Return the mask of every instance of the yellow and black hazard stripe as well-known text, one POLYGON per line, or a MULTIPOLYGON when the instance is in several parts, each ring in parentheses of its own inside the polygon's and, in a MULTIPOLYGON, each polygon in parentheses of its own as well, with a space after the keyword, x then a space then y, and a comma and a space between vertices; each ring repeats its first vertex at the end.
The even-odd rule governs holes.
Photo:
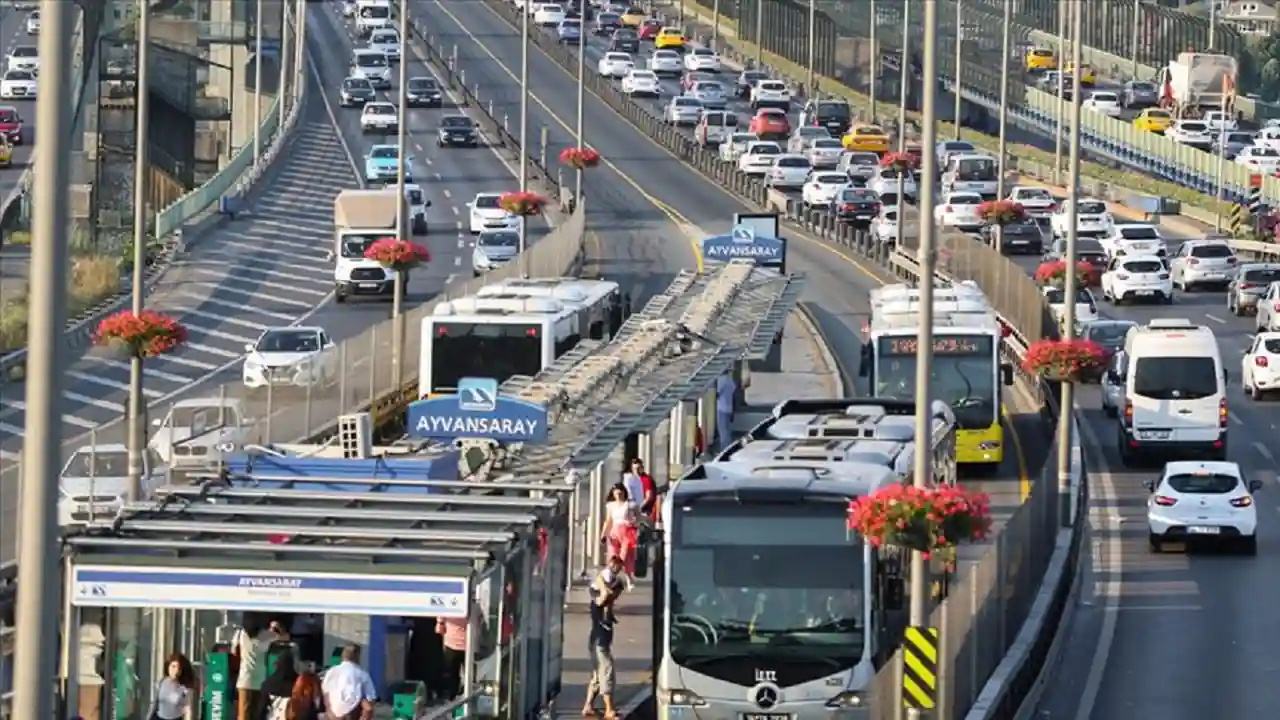
POLYGON ((937 705, 939 632, 936 628, 912 626, 906 630, 903 646, 903 702, 905 707, 926 710, 935 709, 937 705))
POLYGON ((1228 222, 1228 228, 1230 233, 1234 236, 1239 237, 1243 236, 1248 226, 1247 221, 1249 214, 1249 210, 1245 205, 1239 204, 1235 204, 1231 206, 1228 222))

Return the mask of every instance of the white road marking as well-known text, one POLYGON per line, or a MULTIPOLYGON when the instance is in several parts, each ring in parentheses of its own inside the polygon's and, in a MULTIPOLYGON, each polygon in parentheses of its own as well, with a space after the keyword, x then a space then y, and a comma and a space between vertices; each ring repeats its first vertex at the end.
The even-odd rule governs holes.
MULTIPOLYGON (((166 372, 155 368, 156 359, 143 365, 144 379, 152 377, 183 384, 188 384, 192 381, 187 377, 166 372)), ((102 357, 89 356, 84 359, 126 372, 131 372, 130 364, 125 362, 102 357)))
POLYGON ((1210 320, 1216 322, 1220 324, 1226 324, 1227 321, 1212 314, 1206 314, 1205 317, 1210 320))
POLYGON ((187 314, 212 320, 216 322, 223 322, 248 328, 260 332, 266 330, 270 326, 228 315, 220 315, 190 308, 182 308, 179 312, 183 314, 187 314))
MULTIPOLYGON (((261 301, 264 297, 261 291, 251 291, 243 290, 220 283, 197 280, 184 281, 183 285, 189 287, 205 287, 223 293, 242 296, 251 300, 261 301)), ((313 310, 315 303, 280 297, 278 294, 269 296, 271 302, 313 310)))
POLYGON ((123 415, 126 410, 125 406, 122 404, 101 399, 84 396, 67 390, 64 394, 67 398, 83 404, 90 405, 114 412, 123 415))
MULTIPOLYGON (((236 352, 231 352, 218 348, 196 343, 188 342, 184 346, 195 351, 231 359, 241 358, 244 353, 236 352)), ((243 339, 239 340, 243 343, 243 339)))
MULTIPOLYGON (((67 371, 67 375, 80 381, 98 385, 109 388, 126 392, 130 392, 130 385, 126 382, 118 381, 87 374, 76 371, 67 371)), ((160 397, 165 393, 146 387, 145 382, 142 391, 145 397, 160 397)))
POLYGON ((241 304, 234 303, 218 298, 210 296, 204 296, 183 290, 177 293, 181 296, 198 301, 204 304, 218 305, 241 313, 250 312, 272 318, 287 323, 293 322, 295 316, 290 314, 274 312, 255 307, 247 307, 241 304))
POLYGON ((1272 453, 1267 446, 1260 442, 1252 442, 1252 445, 1257 452, 1269 463, 1274 463, 1275 459, 1272 453))

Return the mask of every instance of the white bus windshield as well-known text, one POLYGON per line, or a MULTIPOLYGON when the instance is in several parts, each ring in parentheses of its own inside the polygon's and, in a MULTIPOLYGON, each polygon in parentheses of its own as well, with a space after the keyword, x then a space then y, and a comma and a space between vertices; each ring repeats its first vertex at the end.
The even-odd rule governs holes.
POLYGON ((430 392, 449 392, 456 389, 459 379, 465 377, 493 378, 501 383, 515 375, 534 376, 543 369, 542 344, 542 329, 539 325, 527 323, 500 324, 467 322, 435 322, 432 336, 427 340, 430 344, 431 371, 430 392))
MULTIPOLYGON (((959 429, 984 429, 998 421, 997 364, 994 337, 981 335, 935 335, 930 392, 933 398, 952 406, 959 429)), ((915 383, 918 344, 916 336, 912 335, 881 337, 877 343, 874 395, 880 397, 911 398, 915 396, 915 383)))

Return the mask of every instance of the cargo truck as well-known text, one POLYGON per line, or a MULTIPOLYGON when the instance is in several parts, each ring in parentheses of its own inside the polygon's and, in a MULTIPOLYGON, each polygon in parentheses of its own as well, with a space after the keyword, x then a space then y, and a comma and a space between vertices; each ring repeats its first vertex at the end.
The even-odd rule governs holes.
POLYGON ((407 201, 393 186, 374 190, 352 189, 340 191, 334 202, 334 246, 329 255, 334 262, 334 290, 336 303, 345 303, 350 297, 371 296, 391 299, 397 273, 364 256, 365 252, 376 240, 396 236, 397 217, 400 212, 408 212, 407 201))
POLYGON ((1231 94, 1236 86, 1238 67, 1236 59, 1230 56, 1217 54, 1183 52, 1166 67, 1159 70, 1155 80, 1161 89, 1160 105, 1181 119, 1194 119, 1202 117, 1208 111, 1223 110, 1224 94, 1231 94))

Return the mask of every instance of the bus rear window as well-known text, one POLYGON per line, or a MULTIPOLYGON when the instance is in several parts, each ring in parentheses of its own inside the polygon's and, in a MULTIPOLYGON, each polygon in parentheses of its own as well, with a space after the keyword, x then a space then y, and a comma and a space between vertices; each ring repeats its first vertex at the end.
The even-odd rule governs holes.
POLYGON ((431 339, 431 392, 448 392, 457 389, 458 380, 464 377, 492 378, 501 383, 516 375, 534 376, 542 369, 542 330, 538 325, 522 324, 489 324, 436 322, 431 339))

